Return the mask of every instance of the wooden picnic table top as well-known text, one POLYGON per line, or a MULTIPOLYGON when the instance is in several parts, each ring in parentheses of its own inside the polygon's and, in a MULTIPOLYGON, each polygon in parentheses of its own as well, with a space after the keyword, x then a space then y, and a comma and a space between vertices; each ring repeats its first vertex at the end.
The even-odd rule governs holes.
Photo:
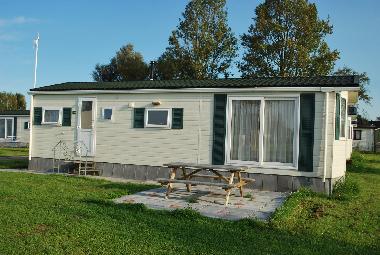
POLYGON ((163 165, 172 168, 182 167, 198 169, 209 170, 227 171, 232 172, 240 172, 244 171, 248 169, 248 167, 244 166, 223 165, 201 164, 187 163, 181 162, 171 162, 163 165))

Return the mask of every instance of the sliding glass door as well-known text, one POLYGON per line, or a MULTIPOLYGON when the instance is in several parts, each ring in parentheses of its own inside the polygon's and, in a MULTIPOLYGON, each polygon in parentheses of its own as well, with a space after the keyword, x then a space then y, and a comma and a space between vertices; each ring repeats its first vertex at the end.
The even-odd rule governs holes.
POLYGON ((245 97, 229 97, 228 104, 228 121, 226 155, 227 163, 248 164, 266 166, 285 166, 296 167, 297 163, 298 145, 298 101, 298 97, 291 97, 280 98, 270 97, 257 97, 253 98, 245 97))
POLYGON ((6 123, 4 118, 0 118, 0 139, 5 139, 6 137, 6 128, 5 123, 6 123))
POLYGON ((259 162, 259 143, 260 121, 260 101, 254 100, 233 100, 232 103, 232 114, 231 137, 232 141, 231 146, 231 154, 230 156, 231 160, 237 160, 259 162))
POLYGON ((13 139, 14 119, 12 118, 0 118, 0 139, 13 139))
POLYGON ((264 151, 263 155, 264 157, 263 161, 266 162, 293 163, 294 146, 293 145, 295 133, 295 100, 265 100, 264 123, 264 137, 263 141, 264 151))

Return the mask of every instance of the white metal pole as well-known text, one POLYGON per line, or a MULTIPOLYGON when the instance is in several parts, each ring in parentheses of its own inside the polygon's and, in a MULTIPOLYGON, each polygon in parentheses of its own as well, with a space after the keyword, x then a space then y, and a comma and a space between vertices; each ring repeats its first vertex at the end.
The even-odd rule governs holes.
POLYGON ((37 33, 37 36, 35 40, 34 40, 35 56, 34 74, 34 81, 33 88, 37 87, 36 86, 37 76, 37 71, 38 55, 38 51, 39 37, 39 33, 37 33))
POLYGON ((35 95, 31 94, 30 99, 30 117, 29 121, 30 121, 29 140, 29 162, 32 158, 33 142, 33 129, 34 111, 34 96, 35 95))

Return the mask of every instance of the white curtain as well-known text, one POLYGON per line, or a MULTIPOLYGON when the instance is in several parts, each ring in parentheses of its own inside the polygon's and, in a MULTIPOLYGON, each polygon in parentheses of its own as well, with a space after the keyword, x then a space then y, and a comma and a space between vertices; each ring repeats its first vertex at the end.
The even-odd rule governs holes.
POLYGON ((265 100, 264 119, 264 153, 263 157, 265 162, 270 162, 293 163, 293 144, 295 125, 295 111, 295 102, 291 100, 265 100))
POLYGON ((231 136, 232 140, 230 156, 231 160, 254 161, 259 161, 259 141, 260 119, 260 101, 246 100, 232 100, 232 123, 231 136))

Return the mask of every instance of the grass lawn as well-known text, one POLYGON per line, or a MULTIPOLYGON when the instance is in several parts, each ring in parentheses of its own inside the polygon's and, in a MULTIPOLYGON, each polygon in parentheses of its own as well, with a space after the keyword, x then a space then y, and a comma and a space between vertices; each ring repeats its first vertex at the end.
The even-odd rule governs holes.
POLYGON ((29 149, 27 148, 0 148, 0 157, 3 156, 28 156, 29 149))
POLYGON ((111 202, 112 198, 150 188, 151 186, 135 184, 119 184, 98 180, 58 175, 46 175, 0 172, 0 254, 139 254, 332 254, 379 254, 380 250, 379 242, 380 190, 380 155, 367 154, 363 156, 356 154, 359 163, 354 162, 350 170, 347 183, 339 188, 333 199, 304 190, 294 193, 268 224, 250 220, 234 222, 205 218, 190 210, 182 210, 171 212, 149 210, 141 205, 117 205, 111 202))
POLYGON ((28 156, 28 148, 0 148, 0 169, 23 169, 28 168, 28 160, 27 158, 23 159, 17 158, 19 159, 3 158, 5 157, 9 157, 13 156, 17 157, 24 156, 28 156))

